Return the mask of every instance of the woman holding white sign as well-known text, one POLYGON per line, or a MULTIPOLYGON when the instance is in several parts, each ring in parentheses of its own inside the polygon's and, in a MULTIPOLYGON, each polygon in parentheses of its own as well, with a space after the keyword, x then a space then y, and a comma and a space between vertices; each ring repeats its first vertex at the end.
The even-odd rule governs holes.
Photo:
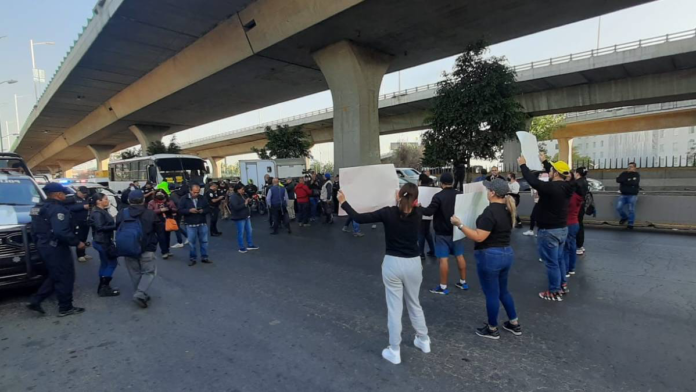
POLYGON ((385 230, 386 253, 382 266, 382 273, 388 310, 389 346, 382 351, 382 356, 394 364, 401 363, 400 349, 402 325, 401 323, 404 299, 412 325, 417 333, 413 344, 425 353, 430 353, 430 341, 423 311, 418 297, 422 280, 422 269, 417 241, 422 215, 418 205, 418 189, 416 185, 408 183, 399 190, 397 197, 398 206, 386 207, 367 213, 357 213, 348 203, 342 191, 338 192, 338 200, 342 209, 355 221, 361 224, 383 222, 385 230))
POLYGON ((487 324, 475 331, 477 335, 496 340, 500 338, 498 327, 498 314, 501 301, 510 320, 503 324, 503 328, 517 336, 522 334, 521 327, 518 321, 513 299, 507 288, 508 275, 514 260, 514 254, 510 244, 510 235, 516 219, 516 210, 515 201, 509 195, 509 186, 505 180, 499 178, 492 181, 486 181, 482 183, 488 190, 488 198, 490 204, 477 219, 475 229, 465 226, 458 217, 452 216, 451 223, 462 231, 465 235, 476 243, 474 253, 477 264, 477 271, 482 289, 485 295, 488 320, 487 324))

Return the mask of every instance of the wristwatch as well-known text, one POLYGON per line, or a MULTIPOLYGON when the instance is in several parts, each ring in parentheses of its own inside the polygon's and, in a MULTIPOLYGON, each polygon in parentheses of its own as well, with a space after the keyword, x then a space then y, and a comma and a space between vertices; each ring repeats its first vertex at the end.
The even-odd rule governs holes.
POLYGON ((465 224, 461 224, 457 227, 461 230, 462 230, 462 228, 464 225, 465 224))

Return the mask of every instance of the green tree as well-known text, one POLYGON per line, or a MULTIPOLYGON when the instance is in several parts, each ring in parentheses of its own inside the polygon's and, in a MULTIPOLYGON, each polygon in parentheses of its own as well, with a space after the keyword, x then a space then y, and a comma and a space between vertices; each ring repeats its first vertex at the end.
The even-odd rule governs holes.
POLYGON ((224 164, 222 166, 222 172, 223 176, 228 177, 232 176, 237 177, 241 176, 240 168, 238 163, 234 163, 236 164, 228 164, 230 165, 224 164))
POLYGON ((534 117, 532 118, 530 128, 530 133, 534 134, 539 142, 540 141, 553 140, 553 132, 565 126, 565 114, 560 114, 558 115, 550 115, 534 117))
POLYGON ((254 147, 250 150, 257 153, 260 159, 274 159, 297 158, 311 157, 310 149, 312 144, 307 134, 303 131, 301 126, 291 128, 287 125, 277 126, 273 130, 269 125, 265 130, 265 135, 268 141, 264 147, 259 149, 254 147))
POLYGON ((177 144, 175 135, 167 146, 160 140, 153 141, 147 148, 147 155, 166 154, 181 154, 181 147, 177 144))
POLYGON ((483 159, 494 159, 501 149, 504 142, 515 137, 515 132, 524 129, 526 116, 516 99, 515 71, 505 64, 505 59, 498 57, 483 58, 487 48, 481 40, 468 46, 465 52, 457 58, 453 71, 444 75, 445 79, 439 83, 437 95, 434 99, 430 117, 425 122, 432 128, 423 134, 423 143, 425 148, 423 164, 429 166, 436 166, 450 163, 454 165, 463 164, 468 168, 473 157, 483 159))
POLYGON ((119 154, 119 158, 122 160, 130 159, 132 158, 139 157, 143 154, 140 148, 133 148, 125 150, 119 154))
POLYGON ((325 173, 336 174, 338 173, 334 173, 334 166, 333 162, 327 162, 323 163, 318 161, 313 161, 311 165, 310 164, 311 170, 313 170, 317 173, 325 173))
POLYGON ((180 154, 182 149, 181 148, 177 142, 176 137, 177 136, 173 136, 169 143, 167 147, 167 153, 174 154, 180 154))

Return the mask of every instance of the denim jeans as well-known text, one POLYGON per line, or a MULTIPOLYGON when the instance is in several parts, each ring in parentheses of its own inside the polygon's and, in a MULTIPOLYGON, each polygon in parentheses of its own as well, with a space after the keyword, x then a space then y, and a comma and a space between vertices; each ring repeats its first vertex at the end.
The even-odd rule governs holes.
POLYGON ((540 257, 546 265, 550 292, 559 292, 562 280, 565 280, 565 274, 561 270, 561 262, 563 255, 565 243, 568 231, 567 227, 562 228, 550 229, 539 229, 537 235, 537 246, 540 257))
POLYGON ((507 288, 509 271, 514 261, 514 253, 511 247, 495 247, 475 251, 474 254, 477 265, 477 271, 482 289, 486 298, 486 307, 488 319, 488 324, 492 327, 498 326, 498 316, 500 303, 502 303, 510 320, 517 319, 513 298, 507 288))
POLYGON ((628 220, 628 225, 633 227, 635 219, 635 209, 637 201, 637 195, 621 195, 618 200, 616 209, 622 219, 628 220), (628 214, 624 212, 626 205, 628 208, 628 214))
POLYGON ((118 264, 118 259, 116 258, 111 259, 109 258, 106 250, 109 245, 96 242, 92 243, 94 248, 99 253, 101 265, 100 263, 99 276, 102 277, 112 277, 115 270, 118 264))
POLYGON ((577 250, 577 236, 579 232, 580 228, 580 224, 568 225, 568 233, 565 245, 564 260, 565 265, 565 269, 567 272, 574 271, 576 266, 577 256, 576 252, 577 250))
POLYGON ((344 226, 345 227, 347 227, 352 224, 353 232, 354 233, 359 233, 360 231, 360 225, 351 218, 349 216, 344 226))
POLYGON ((197 242, 200 249, 201 259, 208 259, 208 226, 204 224, 197 226, 191 226, 187 225, 187 236, 189 241, 190 255, 190 259, 197 260, 197 248, 196 250, 197 242))
POLYGON ((318 209, 317 207, 319 203, 319 199, 316 197, 310 197, 311 213, 311 219, 316 219, 318 216, 318 209))
POLYGON ((252 228, 250 218, 239 220, 233 220, 236 226, 237 232, 237 238, 239 249, 246 249, 244 241, 246 235, 246 242, 247 246, 254 246, 252 236, 252 228))

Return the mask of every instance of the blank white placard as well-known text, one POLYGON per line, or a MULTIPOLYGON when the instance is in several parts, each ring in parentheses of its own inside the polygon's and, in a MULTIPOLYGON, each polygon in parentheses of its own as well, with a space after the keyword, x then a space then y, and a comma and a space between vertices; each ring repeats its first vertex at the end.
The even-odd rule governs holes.
POLYGON ((517 132, 517 136, 520 142, 522 154, 526 160, 526 164, 529 169, 533 171, 543 171, 544 169, 542 163, 539 158, 539 151, 537 138, 532 134, 528 132, 517 132))
MULTIPOLYGON (((396 193, 399 188, 399 183, 395 168, 393 164, 382 164, 380 165, 375 165, 345 168, 339 169, 340 181, 340 188, 345 195, 347 201, 355 211, 362 213, 371 212, 387 206, 392 206, 396 205, 396 193)), ((346 215, 345 211, 339 207, 339 215, 344 216, 346 215)))

